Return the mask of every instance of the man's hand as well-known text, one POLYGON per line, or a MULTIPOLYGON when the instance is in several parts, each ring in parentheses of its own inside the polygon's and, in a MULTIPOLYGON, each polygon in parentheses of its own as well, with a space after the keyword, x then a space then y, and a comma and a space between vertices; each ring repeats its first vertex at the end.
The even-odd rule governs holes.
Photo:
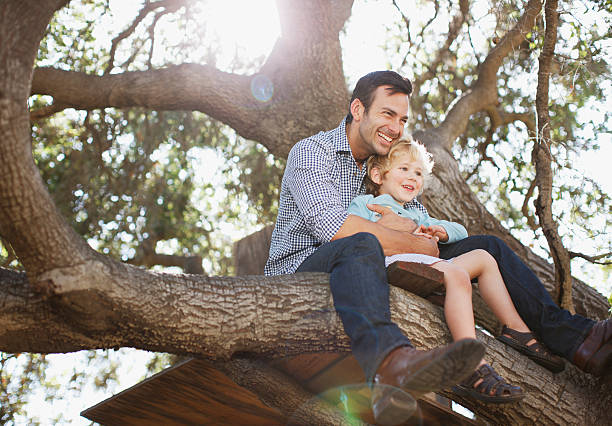
POLYGON ((420 235, 425 234, 429 235, 434 238, 438 241, 444 242, 448 241, 449 237, 444 227, 437 225, 432 225, 428 227, 421 225, 415 232, 415 234, 420 235))
POLYGON ((425 254, 430 256, 437 257, 439 256, 439 250, 437 242, 437 238, 430 235, 426 233, 422 235, 416 232, 412 234, 417 238, 415 245, 414 242, 411 244, 412 250, 404 250, 401 252, 416 252, 421 254, 425 254), (419 248, 415 250, 417 244, 419 248))
POLYGON ((381 207, 379 210, 383 216, 378 222, 373 222, 367 219, 351 214, 350 213, 342 226, 331 240, 335 240, 353 235, 360 232, 367 232, 376 236, 381 244, 386 256, 402 253, 416 253, 425 254, 436 257, 439 255, 437 240, 428 234, 424 236, 415 235, 414 233, 416 226, 413 221, 399 216, 391 211, 381 207), (383 219, 388 220, 396 220, 406 228, 411 229, 408 231, 391 229, 390 227, 379 225, 383 219))
POLYGON ((381 218, 376 223, 394 230, 412 233, 417 229, 417 225, 413 220, 399 216, 388 207, 372 204, 367 204, 367 208, 381 215, 381 218))

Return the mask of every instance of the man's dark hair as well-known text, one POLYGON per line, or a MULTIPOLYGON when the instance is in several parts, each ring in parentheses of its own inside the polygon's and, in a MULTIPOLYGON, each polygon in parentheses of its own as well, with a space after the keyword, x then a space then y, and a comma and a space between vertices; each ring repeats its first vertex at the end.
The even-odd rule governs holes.
POLYGON ((390 86, 387 94, 403 93, 409 96, 412 92, 412 85, 410 81, 393 71, 377 71, 369 73, 359 79, 353 92, 349 105, 349 111, 346 118, 346 123, 351 123, 353 119, 352 113, 350 111, 350 106, 355 99, 359 99, 364 106, 366 113, 373 100, 375 90, 381 86, 390 86))

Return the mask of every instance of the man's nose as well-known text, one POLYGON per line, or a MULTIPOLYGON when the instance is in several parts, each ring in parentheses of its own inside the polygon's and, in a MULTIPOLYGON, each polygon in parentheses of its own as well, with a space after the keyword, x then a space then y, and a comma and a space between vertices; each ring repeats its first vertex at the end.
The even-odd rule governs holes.
POLYGON ((393 133, 394 137, 398 137, 402 135, 401 134, 403 130, 403 123, 399 120, 393 120, 388 127, 391 132, 393 133))

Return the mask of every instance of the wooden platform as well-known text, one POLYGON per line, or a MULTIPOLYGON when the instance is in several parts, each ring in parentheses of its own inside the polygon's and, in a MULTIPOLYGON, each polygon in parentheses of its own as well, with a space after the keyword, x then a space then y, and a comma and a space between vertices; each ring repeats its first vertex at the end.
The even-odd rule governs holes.
POLYGON ((443 272, 426 265, 419 263, 398 261, 391 264, 387 269, 387 275, 389 284, 399 287, 425 298, 444 289, 443 279, 444 275, 443 272))
MULTIPOLYGON (((82 412, 82 416, 103 425, 180 425, 191 424, 204 425, 208 424, 221 425, 247 424, 252 425, 285 425, 288 419, 278 410, 266 406, 251 392, 237 385, 225 375, 212 367, 205 361, 192 359, 171 367, 132 387, 82 412)), ((315 395, 323 398, 349 416, 358 417, 367 422, 374 423, 370 408, 370 392, 364 381, 361 369, 354 358, 348 354, 317 353, 271 362, 273 366, 289 374, 315 395)), ((430 394, 419 400, 420 412, 406 425, 421 424, 467 425, 476 424, 472 420, 453 412, 450 408, 436 401, 435 395, 430 394)))
POLYGON ((284 424, 285 419, 280 412, 263 404, 256 395, 237 385, 226 376, 204 361, 192 359, 175 365, 96 405, 83 411, 80 415, 103 425, 191 425, 222 424, 277 425, 284 424))

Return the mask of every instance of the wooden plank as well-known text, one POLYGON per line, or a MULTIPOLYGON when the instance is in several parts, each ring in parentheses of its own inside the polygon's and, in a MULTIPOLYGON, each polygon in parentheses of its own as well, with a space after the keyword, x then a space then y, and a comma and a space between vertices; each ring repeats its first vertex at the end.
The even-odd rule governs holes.
POLYGON ((437 270, 427 265, 411 262, 400 262, 393 262, 387 269, 387 275, 389 284, 399 287, 425 298, 444 288, 443 279, 444 275, 443 272, 437 270))
POLYGON ((348 356, 348 354, 327 352, 325 353, 312 353, 299 355, 294 357, 290 357, 272 361, 269 363, 274 367, 286 373, 288 373, 300 383, 308 382, 331 366, 348 356))
POLYGON ((256 395, 236 384, 223 374, 204 361, 192 359, 165 370, 138 384, 82 412, 82 416, 104 425, 141 425, 162 424, 167 425, 204 424, 234 424, 239 423, 253 425, 282 425, 287 420, 279 411, 264 405, 256 395))

